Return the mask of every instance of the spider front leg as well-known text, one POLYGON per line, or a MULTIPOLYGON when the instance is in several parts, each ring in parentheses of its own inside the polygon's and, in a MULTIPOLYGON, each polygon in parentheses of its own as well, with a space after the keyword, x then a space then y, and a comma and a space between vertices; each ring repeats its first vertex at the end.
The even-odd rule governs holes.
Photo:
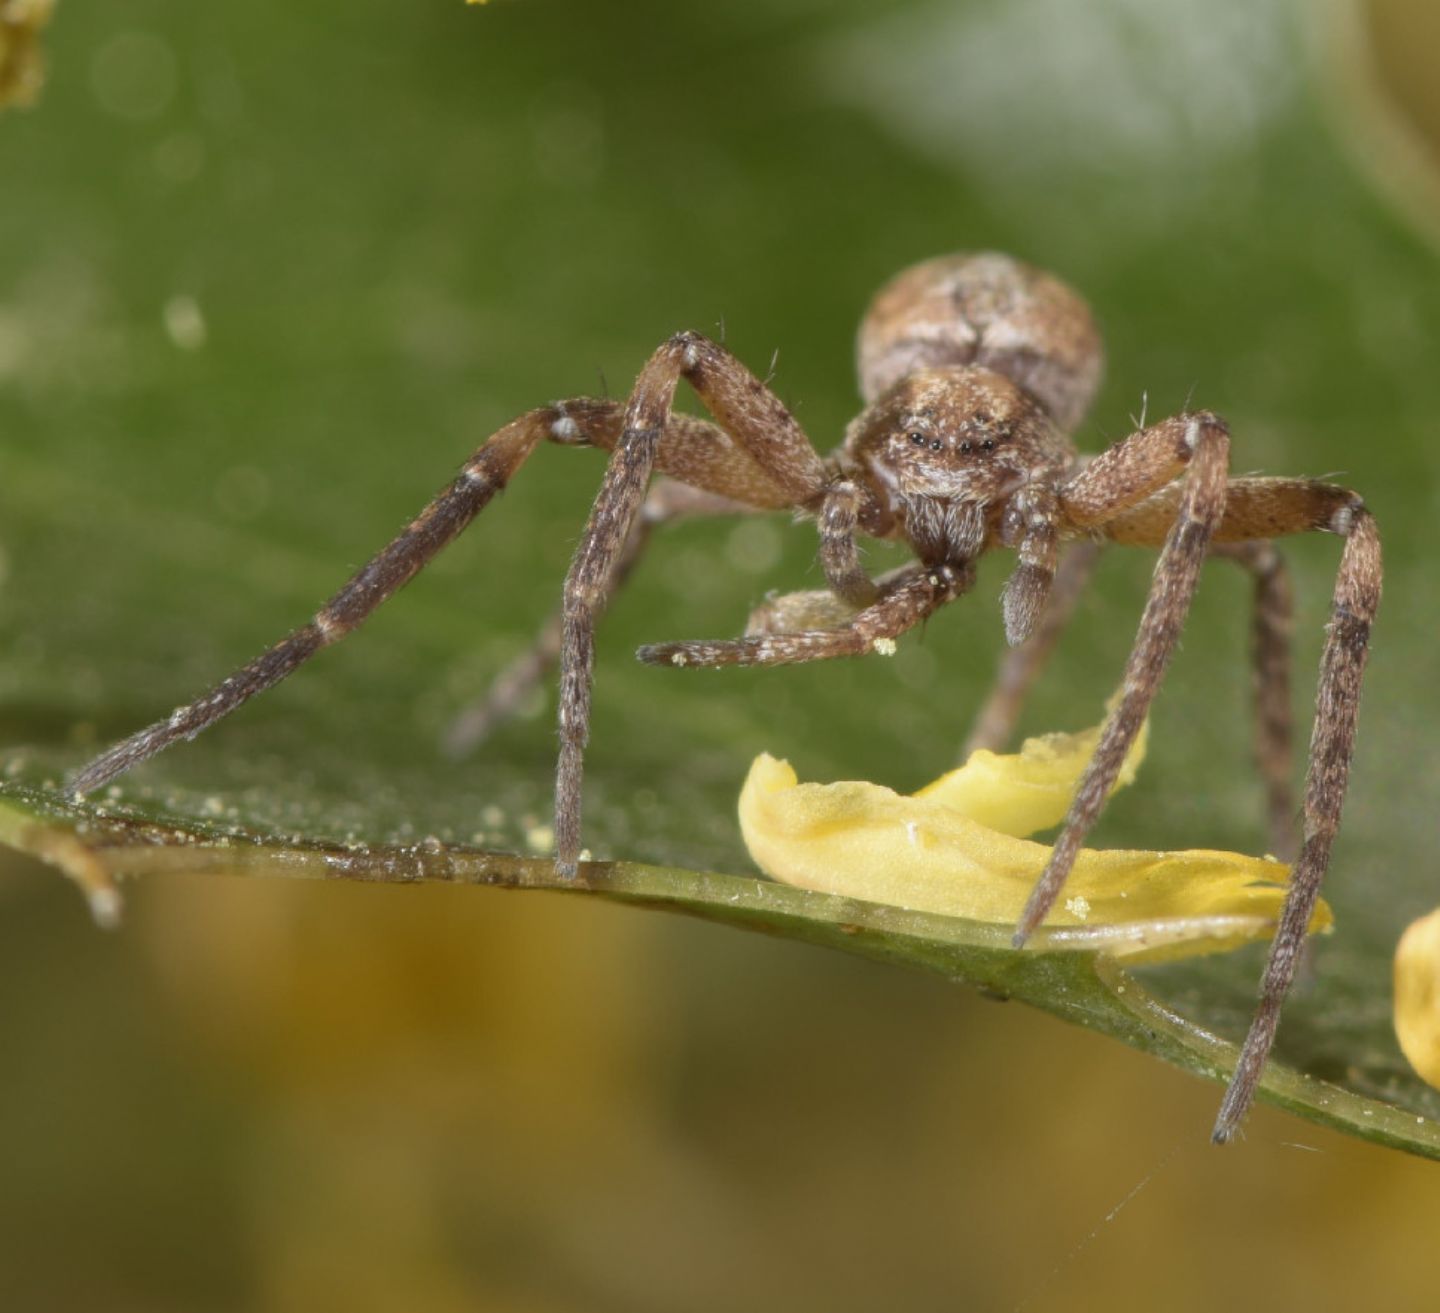
POLYGON ((654 353, 639 376, 626 408, 623 429, 565 582, 561 629, 560 744, 555 803, 556 869, 569 878, 578 870, 584 751, 588 740, 595 628, 644 498, 646 485, 662 454, 661 443, 680 378, 686 379, 737 450, 726 457, 723 487, 699 453, 679 446, 660 467, 681 480, 733 496, 731 482, 745 485, 738 495, 758 506, 809 505, 819 500, 828 482, 825 468, 803 431, 779 399, 728 351, 696 333, 678 333, 654 353), (748 473, 742 476, 736 463, 742 457, 748 473))
MULTIPOLYGON (((1336 577, 1330 622, 1321 660, 1303 803, 1303 839, 1262 980, 1258 1005, 1212 1133, 1217 1143, 1234 1136, 1252 1100, 1273 1042, 1282 1005, 1301 959, 1306 932, 1328 865, 1342 810, 1354 744, 1361 684, 1369 648, 1369 636, 1381 595, 1382 557, 1378 527, 1359 496, 1343 487, 1315 480, 1276 478, 1244 478, 1230 481, 1223 519, 1214 534, 1219 542, 1241 544, 1309 531, 1336 533, 1346 539, 1336 577)), ((1175 492, 1168 489, 1118 515, 1103 527, 1106 536, 1119 543, 1153 542, 1159 525, 1174 513, 1175 492)))
POLYGON ((542 441, 606 448, 614 454, 568 579, 562 626, 562 744, 557 822, 559 866, 573 876, 578 855, 579 765, 587 722, 594 620, 616 578, 616 567, 652 471, 657 468, 707 493, 765 511, 814 501, 825 487, 825 467, 785 407, 723 349, 694 334, 680 334, 651 358, 625 411, 613 403, 582 398, 537 409, 509 423, 484 444, 420 515, 342 587, 312 619, 201 697, 111 748, 79 771, 69 785, 77 795, 90 792, 179 740, 189 739, 290 674, 322 649, 350 633, 469 525, 542 441), (681 375, 688 377, 721 426, 669 411, 675 385, 681 375))
POLYGON ((461 471, 397 537, 354 575, 309 621, 195 701, 176 709, 169 717, 125 739, 89 763, 70 782, 72 792, 86 795, 179 740, 189 740, 248 700, 286 678, 320 650, 346 636, 466 528, 544 439, 570 440, 576 427, 560 407, 547 407, 526 413, 501 429, 477 450, 461 471))
POLYGON ((1175 417, 1135 434, 1097 458, 1059 490, 1060 511, 1072 531, 1090 531, 1119 511, 1141 501, 1184 469, 1185 477, 1174 519, 1157 563, 1149 595, 1126 668, 1118 701, 1108 716, 1089 765, 1083 773, 1052 854, 1023 911, 1013 941, 1020 948, 1055 903, 1087 835, 1100 814, 1161 681, 1184 623, 1213 532, 1225 507, 1229 447, 1228 430, 1216 416, 1204 414, 1175 417))
MULTIPOLYGON (((1255 761, 1265 787, 1269 850, 1284 861, 1292 861, 1297 848, 1294 795, 1291 780, 1293 761, 1293 718, 1291 712, 1290 646, 1293 617, 1292 587, 1283 556, 1269 540, 1212 544, 1210 556, 1231 561, 1248 573, 1253 583, 1250 644, 1255 761)), ((978 749, 1000 751, 1011 741, 1025 700, 1072 617, 1092 573, 1103 544, 1088 539, 1070 547, 1060 560, 1049 600, 1033 634, 1022 645, 1005 649, 990 693, 976 716, 962 751, 962 760, 978 749)), ((1168 494, 1169 512, 1149 546, 1161 546, 1179 499, 1168 494)), ((1232 488, 1244 486, 1244 481, 1232 481, 1232 488)))
POLYGON ((1353 752, 1361 684, 1368 656, 1370 631, 1380 598, 1383 560, 1377 526, 1358 498, 1338 510, 1326 528, 1347 537, 1334 590, 1331 620, 1322 654, 1305 787, 1303 841, 1261 985, 1260 1000, 1215 1125, 1213 1139, 1223 1143, 1232 1137, 1248 1108, 1274 1040, 1281 1006, 1296 973, 1313 908, 1328 868, 1333 840, 1339 825, 1353 752))

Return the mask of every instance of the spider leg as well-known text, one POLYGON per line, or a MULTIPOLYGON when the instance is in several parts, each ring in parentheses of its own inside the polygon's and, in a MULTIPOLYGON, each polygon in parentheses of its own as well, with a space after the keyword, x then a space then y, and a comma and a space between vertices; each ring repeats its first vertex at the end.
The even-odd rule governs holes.
POLYGON ((1060 491, 1061 508, 1072 505, 1077 521, 1096 523, 1104 520, 1103 485, 1095 480, 1097 469, 1108 465, 1117 501, 1132 504, 1159 482, 1168 481, 1176 465, 1187 465, 1178 509, 1157 563, 1151 588, 1125 672, 1120 697, 1105 723, 1093 757, 1083 773, 1052 854, 1021 915, 1014 940, 1018 948, 1043 919, 1057 899, 1084 840, 1099 815, 1163 677, 1191 602, 1214 527, 1219 523, 1225 505, 1229 443, 1227 430, 1218 418, 1204 413, 1170 419, 1136 434, 1097 458, 1060 491))
MULTIPOLYGON (((1213 1140, 1224 1143, 1234 1135, 1250 1105, 1275 1036, 1281 1006, 1300 962, 1307 928, 1328 864, 1342 809, 1354 744, 1361 682, 1368 655, 1369 635, 1381 594, 1382 560, 1378 529, 1360 497, 1346 488, 1314 480, 1279 478, 1241 478, 1230 482, 1223 518, 1214 535, 1219 543, 1244 543, 1311 531, 1333 532, 1345 538, 1320 667, 1303 802, 1303 839, 1261 984, 1258 1006, 1215 1124, 1213 1140)), ((1130 543, 1152 541, 1158 525, 1175 510, 1177 490, 1168 487, 1105 524, 1103 531, 1112 540, 1130 543)))
POLYGON ((1297 850, 1293 781, 1293 719, 1291 701, 1291 642, 1293 627, 1293 589, 1283 556, 1269 540, 1216 544, 1210 554, 1234 562, 1250 574, 1253 586, 1250 646, 1254 727, 1254 758, 1266 791, 1266 812, 1271 852, 1285 862, 1293 861, 1297 850))
POLYGON ((561 639, 560 744, 555 803, 556 869, 571 878, 578 870, 584 751, 588 740, 595 625, 607 599, 609 585, 639 513, 651 473, 658 467, 684 481, 732 496, 732 490, 703 479, 692 454, 682 445, 671 449, 669 465, 664 461, 661 442, 680 378, 686 379, 734 447, 744 452, 754 477, 768 497, 741 495, 758 506, 809 505, 820 499, 829 479, 824 465, 793 416, 773 393, 726 349, 696 333, 679 333, 662 345, 642 369, 626 406, 622 431, 565 582, 561 639))
POLYGON ((893 640, 969 589, 975 576, 971 566, 912 566, 899 571, 880 582, 878 600, 831 627, 793 632, 763 632, 731 640, 692 640, 645 645, 637 651, 638 660, 653 665, 716 667, 791 664, 893 650, 893 640))
POLYGON ((567 581, 561 628, 562 685, 561 704, 562 742, 557 784, 557 863, 563 873, 574 874, 578 852, 580 762, 587 730, 594 622, 612 584, 652 472, 658 469, 698 489, 763 510, 817 502, 827 480, 825 468, 792 416, 772 393, 723 349, 695 334, 678 334, 650 358, 625 409, 605 400, 577 399, 528 412, 494 434, 410 525, 345 584, 313 618, 200 698, 111 748, 79 771, 70 784, 76 794, 90 792, 177 741, 190 738, 287 676, 323 648, 347 635, 454 539, 504 486, 542 440, 611 449, 611 461, 567 581), (669 412, 675 386, 683 374, 722 425, 669 412))
MULTIPOLYGON (((1344 487, 1316 480, 1267 477, 1243 477, 1230 480, 1224 516, 1216 530, 1211 554, 1231 559, 1251 573, 1254 581, 1251 641, 1257 763, 1266 787, 1271 850, 1288 861, 1296 853, 1295 814, 1292 786, 1293 727, 1290 692, 1290 637, 1293 624, 1293 602, 1288 570, 1270 539, 1308 531, 1331 531, 1331 522, 1359 504, 1355 494, 1344 487)), ((1178 507, 1179 488, 1172 484, 1106 522, 1102 530, 1107 540, 1127 544, 1153 545, 1161 540, 1178 507)))
POLYGON ((1100 552, 1100 544, 1086 540, 1073 546, 1061 556, 1047 604, 1030 636, 1021 645, 1004 649, 992 689, 977 715, 963 749, 963 758, 980 749, 999 751, 1011 740, 1027 695, 1043 669, 1069 621, 1088 582, 1100 552))
MULTIPOLYGON (((451 758, 463 758, 481 744, 502 722, 512 716, 559 662, 564 613, 558 608, 546 620, 530 646, 501 671, 483 697, 459 713, 444 737, 444 749, 451 758)), ((664 478, 652 486, 633 529, 607 583, 600 615, 624 584, 646 550, 655 529, 674 520, 705 515, 754 515, 762 508, 664 478)))
POLYGON ((1274 1040, 1281 1006, 1297 969, 1310 917, 1329 863, 1331 849, 1341 814, 1353 752, 1361 683, 1368 655, 1370 629, 1380 600, 1382 569, 1380 540, 1376 523, 1357 497, 1337 511, 1327 528, 1346 537, 1334 590, 1331 617, 1321 661, 1305 786, 1303 841, 1262 980, 1259 1003, 1212 1133, 1216 1143, 1230 1139, 1244 1118, 1274 1040))
MULTIPOLYGON (((541 441, 614 449, 623 428, 623 408, 614 402, 580 398, 527 412, 490 437, 412 523, 354 575, 309 621, 193 702, 117 744, 81 769, 71 781, 71 791, 81 795, 95 790, 179 740, 189 740, 251 698, 278 683, 323 649, 348 634, 458 536, 514 475, 541 441)), ((660 468, 682 467, 697 481, 765 508, 789 505, 788 496, 719 429, 691 416, 674 415, 667 424, 660 445, 660 468)))
MULTIPOLYGON (((1255 759, 1266 788, 1266 809, 1270 850, 1284 861, 1292 860, 1296 849, 1294 795, 1291 780, 1293 757, 1293 717, 1291 713, 1290 643, 1293 624, 1293 593, 1284 558, 1269 540, 1213 544, 1210 555, 1232 561, 1251 575, 1253 582, 1251 652, 1255 731, 1255 759)), ((992 690, 977 715, 962 750, 962 759, 979 749, 1002 750, 1011 740, 1027 695, 1047 662, 1089 581, 1102 544, 1088 540, 1071 547, 1061 558, 1050 601, 1035 633, 1021 646, 1004 650, 992 690)))
POLYGON ((177 741, 188 740, 259 693, 275 685, 322 649, 348 634, 419 571, 436 554, 459 534, 503 487, 542 440, 569 432, 562 407, 545 407, 523 415, 501 429, 476 451, 460 472, 395 539, 356 573, 308 622, 221 682, 198 700, 176 709, 169 717, 125 739, 89 763, 71 780, 71 791, 79 795, 93 791, 177 741))

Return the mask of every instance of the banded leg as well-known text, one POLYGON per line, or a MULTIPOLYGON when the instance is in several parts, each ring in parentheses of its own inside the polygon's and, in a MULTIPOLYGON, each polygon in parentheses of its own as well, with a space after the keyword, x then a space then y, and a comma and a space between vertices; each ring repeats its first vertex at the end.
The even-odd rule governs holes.
MULTIPOLYGON (((1249 1107, 1275 1036, 1281 1006, 1301 961, 1306 932, 1327 868, 1343 805, 1353 751, 1361 683, 1368 654, 1369 636, 1381 595, 1382 557, 1378 528, 1358 495, 1340 486, 1312 479, 1242 478, 1231 481, 1224 514, 1215 536, 1219 543, 1241 543, 1313 531, 1335 533, 1346 539, 1337 574, 1326 641, 1322 654, 1306 776, 1303 810, 1303 838, 1260 988, 1258 1005, 1212 1133, 1217 1144, 1232 1139, 1249 1107)), ((1151 540, 1166 514, 1173 514, 1176 492, 1169 487, 1103 526, 1106 536, 1118 542, 1137 543, 1151 540)))
MULTIPOLYGON (((311 620, 190 704, 112 747, 80 770, 69 785, 77 795, 91 792, 178 741, 188 741, 256 695, 274 686, 327 646, 348 634, 458 536, 514 475, 541 441, 614 450, 623 429, 623 407, 611 401, 581 398, 529 411, 492 435, 411 524, 346 583, 311 620)), ((789 506, 790 498, 750 456, 717 427, 688 415, 673 415, 660 438, 660 469, 682 471, 698 486, 766 509, 789 506)))
POLYGON ((464 530, 565 416, 554 406, 524 414, 500 430, 478 449, 461 471, 400 534, 344 585, 307 624, 296 630, 194 702, 176 709, 171 716, 125 739, 89 763, 71 780, 71 791, 79 795, 93 791, 177 741, 191 739, 242 704, 285 678, 320 650, 344 637, 414 576, 430 559, 464 530))
MULTIPOLYGON (((1291 713, 1290 644, 1293 621, 1293 594, 1284 558, 1269 541, 1219 544, 1212 547, 1211 555, 1236 562, 1251 575, 1254 587, 1251 630, 1252 681, 1255 724, 1255 760, 1266 790, 1266 813, 1270 850, 1283 861, 1292 861, 1296 849, 1294 796, 1291 775, 1293 763, 1293 717, 1291 713)), ((962 760, 977 749, 1000 750, 1010 742, 1025 700, 1070 618, 1098 559, 1100 544, 1087 541, 1074 547, 1061 558, 1050 602, 1034 635, 1018 648, 1007 649, 1001 659, 995 685, 978 714, 963 749, 962 760)))
POLYGON ((1062 506, 1068 506, 1081 527, 1106 519, 1103 475, 1120 505, 1137 500, 1158 481, 1168 481, 1176 464, 1187 465, 1178 510, 1157 563, 1149 595, 1126 668, 1120 697, 1105 723, 1092 759, 1083 773, 1052 854, 1021 915, 1013 943, 1019 948, 1044 918, 1059 895, 1086 836, 1095 823, 1160 684, 1187 614, 1211 538, 1225 507, 1229 445, 1228 432, 1219 418, 1205 413, 1168 420, 1136 434, 1097 458, 1061 491, 1062 506))
MULTIPOLYGON (((502 670, 481 699, 459 712, 442 743, 448 756, 459 759, 473 751, 504 721, 511 717, 548 675, 560 659, 563 613, 559 608, 547 618, 529 647, 502 670)), ((643 556, 655 529, 674 520, 705 515, 750 515, 761 513, 758 507, 663 478, 651 488, 632 532, 608 582, 598 619, 643 556)))
POLYGON ((1261 983, 1259 1002, 1214 1127, 1213 1138, 1219 1144, 1232 1138, 1248 1108, 1274 1040, 1281 1006, 1296 973, 1312 912, 1328 867, 1332 845, 1341 815, 1353 753, 1361 684, 1369 650, 1369 635, 1381 594, 1382 558, 1377 525, 1357 497, 1353 504, 1338 511, 1329 528, 1347 537, 1337 576, 1320 671, 1305 784, 1303 840, 1261 983))
POLYGON ((645 645, 638 650, 637 657, 646 664, 714 668, 718 667, 792 664, 893 650, 893 640, 969 589, 975 576, 972 566, 907 567, 881 581, 879 600, 850 616, 834 627, 786 633, 759 633, 732 640, 691 640, 645 645))
POLYGON ((1295 860, 1297 845, 1293 783, 1293 718, 1291 700, 1291 646, 1293 627, 1293 590, 1284 558, 1271 541, 1255 541, 1213 546, 1211 555, 1233 561, 1251 575, 1253 589, 1250 646, 1254 734, 1254 759, 1265 788, 1267 827, 1271 852, 1285 863, 1295 860))
POLYGON ((1029 638, 1017 647, 1007 647, 1001 658, 992 690, 977 715, 963 749, 962 761, 979 748, 998 752, 1010 742, 1028 693, 1049 659, 1091 577, 1100 553, 1100 544, 1086 540, 1070 548, 1060 558, 1047 604, 1029 638))
MULTIPOLYGON (((761 480, 791 505, 806 507, 817 503, 827 483, 826 469, 797 422, 775 395, 728 351, 700 335, 681 332, 656 351, 640 373, 626 408, 623 429, 565 583, 561 640, 560 749, 556 780, 555 822, 557 871, 570 878, 578 872, 584 751, 588 741, 595 626, 608 594, 607 588, 636 521, 647 484, 661 454, 661 440, 680 378, 686 379, 729 439, 748 457, 761 480)), ((703 481, 685 468, 682 450, 679 464, 659 467, 686 481, 730 493, 703 481)))
MULTIPOLYGON (((1293 626, 1293 602, 1288 570, 1270 539, 1309 531, 1331 532, 1362 504, 1353 492, 1339 485, 1316 480, 1268 477, 1243 477, 1230 480, 1224 517, 1215 532, 1212 554, 1233 560, 1251 573, 1254 580, 1251 645, 1256 725, 1256 758, 1266 789, 1271 849, 1284 860, 1296 855, 1295 819, 1292 781, 1293 729, 1290 688, 1290 639, 1293 626)), ((1161 541, 1178 505, 1178 488, 1171 486, 1115 517, 1101 529, 1109 541, 1152 546, 1161 541)))

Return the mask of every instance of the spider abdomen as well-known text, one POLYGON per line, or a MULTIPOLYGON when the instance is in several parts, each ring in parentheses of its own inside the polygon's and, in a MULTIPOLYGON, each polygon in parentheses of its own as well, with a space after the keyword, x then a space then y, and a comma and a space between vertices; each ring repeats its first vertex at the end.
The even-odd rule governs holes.
POLYGON ((862 397, 870 403, 900 379, 920 370, 951 365, 980 365, 1004 375, 1040 403, 1063 430, 1072 432, 1087 412, 1097 390, 1103 367, 1103 350, 1097 326, 1084 299, 1059 279, 1009 256, 996 253, 965 253, 940 257, 910 267, 888 282, 872 300, 858 334, 857 359, 862 397))

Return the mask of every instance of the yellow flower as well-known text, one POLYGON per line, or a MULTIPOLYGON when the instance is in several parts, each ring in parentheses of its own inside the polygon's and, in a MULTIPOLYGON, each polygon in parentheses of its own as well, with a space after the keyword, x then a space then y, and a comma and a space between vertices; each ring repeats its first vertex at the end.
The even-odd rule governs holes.
POLYGON ((1397 947, 1394 964, 1394 1026, 1401 1049, 1415 1070, 1428 1083, 1440 1089, 1440 908, 1412 923, 1403 934, 1397 947))
MULTIPOLYGON (((1098 739, 1097 727, 1077 734, 1054 734, 1026 741, 1019 754, 974 753, 964 765, 908 797, 867 781, 801 785, 791 765, 764 753, 753 762, 739 801, 740 825, 751 856, 766 874, 785 884, 943 915, 1013 927, 1052 850, 1023 836, 1059 824, 1098 739)), ((1277 861, 1208 850, 1165 852, 1084 849, 1079 856, 1055 910, 1032 942, 1038 948, 1102 951, 1134 960, 1155 960, 1228 950, 1273 935, 1290 869, 1277 861)), ((1130 782, 1144 754, 1143 733, 1125 763, 1116 787, 1130 782)), ((1312 917, 1310 931, 1329 929, 1334 918, 1322 901, 1312 917)))
POLYGON ((34 103, 43 83, 44 68, 39 46, 39 33, 49 21, 55 0, 0 0, 0 108, 10 105, 26 106, 34 103))

